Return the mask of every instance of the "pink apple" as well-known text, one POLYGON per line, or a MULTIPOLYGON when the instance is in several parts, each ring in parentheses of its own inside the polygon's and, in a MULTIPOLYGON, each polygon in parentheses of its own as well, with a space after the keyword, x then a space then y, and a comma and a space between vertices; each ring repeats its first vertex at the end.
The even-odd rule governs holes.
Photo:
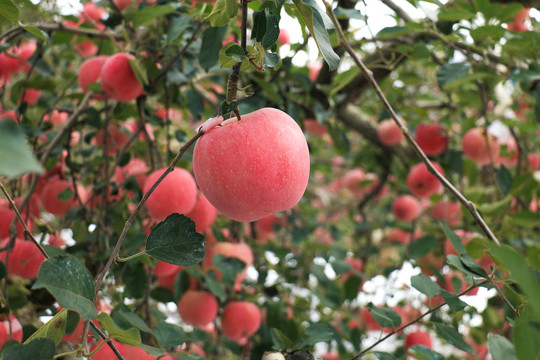
POLYGON ((482 165, 486 165, 497 160, 499 153, 499 142, 494 136, 486 132, 484 128, 472 128, 465 133, 462 142, 462 146, 464 153, 476 163, 482 165))
POLYGON ((57 125, 65 123, 68 119, 69 115, 67 112, 59 112, 59 111, 55 109, 49 114, 45 114, 43 117, 43 121, 52 123, 53 125, 57 125))
POLYGON ((268 241, 269 238, 275 238, 275 228, 281 228, 285 226, 287 220, 282 216, 270 215, 257 221, 255 226, 256 230, 256 235, 259 243, 264 244, 268 241))
POLYGON ((321 137, 327 133, 327 130, 326 125, 320 123, 315 119, 305 119, 304 122, 305 133, 318 137, 321 137))
POLYGON ((144 160, 137 158, 132 158, 125 166, 121 167, 117 167, 115 171, 115 180, 117 184, 121 184, 125 182, 128 178, 133 176, 141 189, 144 184, 147 178, 146 174, 150 169, 144 160))
POLYGON ((415 140, 423 151, 428 155, 436 155, 440 154, 445 151, 447 144, 447 140, 446 131, 440 126, 436 124, 418 124, 415 134, 415 140))
POLYGON ((202 328, 213 322, 217 315, 218 309, 218 303, 215 297, 210 293, 205 291, 187 290, 181 298, 178 304, 178 311, 183 321, 190 325, 197 327, 202 328))
POLYGON ((348 171, 342 178, 341 184, 350 191, 356 196, 363 196, 375 190, 378 185, 379 181, 377 175, 373 173, 367 173, 362 169, 359 168, 348 171))
POLYGON ((281 47, 281 45, 286 45, 290 43, 290 36, 287 30, 281 27, 277 42, 278 41, 281 47))
POLYGON ((396 219, 403 221, 412 221, 417 219, 421 213, 421 207, 419 201, 414 197, 410 195, 401 195, 394 200, 392 207, 393 212, 396 219))
MULTIPOLYGON (((36 277, 40 266, 45 261, 45 257, 33 242, 27 241, 16 237, 15 241, 15 245, 9 256, 9 260, 7 268, 8 274, 14 274, 26 279, 32 279, 36 277)), ((0 252, 0 261, 6 263, 7 251, 0 252)), ((5 247, 8 243, 10 239, 6 238, 0 244, 1 247, 5 247)))
POLYGON ((411 234, 407 232, 397 228, 392 228, 394 229, 391 229, 386 232, 385 241, 386 242, 390 244, 393 243, 399 243, 406 244, 411 242, 412 240, 411 234))
POLYGON ((36 104, 41 94, 41 91, 37 89, 26 89, 20 102, 26 102, 28 106, 32 106, 36 104))
MULTIPOLYGON (((186 214, 193 210, 197 200, 197 187, 192 175, 187 170, 180 168, 175 168, 172 172, 167 175, 164 180, 160 183, 147 200, 146 205, 149 213, 153 220, 158 222, 163 220, 170 214, 175 213, 186 214)), ((146 180, 144 185, 143 192, 146 193, 164 172, 167 168, 162 168, 151 173, 146 180)))
MULTIPOLYGON (((425 163, 419 163, 411 168, 410 172, 407 177, 406 181, 409 189, 415 196, 422 198, 427 198, 434 194, 442 189, 442 185, 436 177, 428 171, 425 163)), ((442 174, 444 175, 444 172, 441 166, 437 162, 432 162, 433 166, 442 174)))
MULTIPOLYGON (((203 268, 209 269, 209 268, 213 267, 213 257, 217 254, 222 255, 225 257, 233 257, 238 259, 247 264, 246 265, 243 271, 236 276, 235 286, 235 290, 239 289, 240 284, 246 277, 248 268, 253 264, 253 253, 249 245, 243 242, 237 243, 223 241, 221 242, 217 242, 212 246, 208 248, 205 258, 203 261, 203 268)), ((221 272, 216 268, 212 268, 216 273, 217 278, 220 280, 222 276, 221 272)))
POLYGON ((78 78, 79 84, 85 93, 88 92, 88 85, 98 81, 100 77, 103 65, 108 58, 108 56, 97 56, 84 61, 81 65, 79 69, 78 78))
POLYGON ((72 182, 67 180, 57 179, 51 180, 45 185, 41 194, 41 201, 45 209, 49 212, 57 216, 64 216, 69 210, 82 204, 85 204, 88 199, 88 194, 86 189, 81 184, 77 184, 77 193, 81 201, 80 204, 77 200, 72 182), (58 197, 62 192, 67 190, 69 188, 72 192, 72 196, 66 200, 59 199, 58 197))
POLYGON ((408 351, 411 346, 418 345, 423 345, 429 348, 433 347, 432 346, 432 343, 430 335, 426 332, 422 331, 414 331, 416 332, 409 333, 405 338, 404 347, 406 352, 409 352, 408 351))
MULTIPOLYGON (((393 119, 387 119, 380 122, 377 127, 377 134, 380 141, 384 144, 390 146, 399 143, 404 137, 399 127, 393 119)), ((400 118, 400 123, 404 126, 404 121, 400 118)))
POLYGON ((111 56, 106 60, 101 69, 101 83, 104 90, 110 97, 121 102, 128 102, 136 98, 144 92, 131 66, 130 61, 136 59, 133 55, 125 53, 118 53, 111 56))
MULTIPOLYGON (((125 359, 142 360, 156 360, 156 357, 147 353, 143 348, 136 346, 129 345, 121 343, 113 339, 112 341, 117 350, 122 354, 125 359)), ((117 360, 118 358, 108 345, 104 344, 91 358, 93 360, 117 360)))
POLYGON ((308 64, 309 74, 309 78, 311 81, 315 81, 318 77, 323 65, 322 62, 318 62, 314 63, 308 64))
POLYGON ((85 58, 93 56, 97 54, 98 50, 98 46, 94 43, 88 40, 85 40, 75 44, 74 47, 75 51, 82 57, 85 58))
POLYGON ((10 314, 9 315, 3 314, 0 317, 0 350, 6 342, 10 340, 14 340, 22 343, 23 335, 23 331, 22 326, 18 319, 14 315, 10 314))
POLYGON ((209 201, 223 214, 235 220, 246 222, 254 221, 269 215, 289 209, 297 204, 305 191, 309 179, 310 160, 308 146, 301 129, 292 118, 280 110, 271 108, 264 108, 243 116, 242 120, 215 127, 207 131, 196 143, 193 155, 193 170, 200 189, 209 201))
POLYGON ((221 327, 224 335, 230 339, 236 341, 241 341, 250 337, 257 331, 261 323, 261 313, 258 307, 253 303, 245 301, 232 301, 225 306, 222 317, 221 327))
POLYGON ((95 138, 95 142, 99 147, 103 147, 106 141, 107 145, 107 150, 109 154, 115 154, 121 151, 125 144, 129 143, 130 137, 126 130, 119 129, 116 125, 110 123, 106 129, 100 130, 96 132, 95 138))
POLYGON ((215 207, 211 204, 201 192, 199 192, 195 205, 193 208, 186 216, 190 218, 195 222, 196 226, 196 231, 202 233, 212 225, 217 216, 217 211, 215 207))

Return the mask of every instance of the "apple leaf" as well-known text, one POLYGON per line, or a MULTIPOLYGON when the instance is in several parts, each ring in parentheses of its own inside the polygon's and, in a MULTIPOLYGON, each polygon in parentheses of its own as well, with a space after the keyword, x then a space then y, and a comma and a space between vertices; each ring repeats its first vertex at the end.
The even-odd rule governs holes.
POLYGON ((185 335, 184 330, 179 326, 174 324, 163 322, 159 322, 154 329, 154 334, 160 345, 165 348, 174 348, 183 344, 185 340, 185 335))
POLYGON ((244 269, 246 267, 246 263, 234 257, 226 257, 220 254, 215 254, 213 257, 213 263, 221 272, 223 276, 222 280, 223 284, 229 286, 233 286, 236 280, 237 274, 241 273, 244 269))
POLYGON ((51 340, 47 338, 37 338, 27 343, 21 344, 17 344, 10 346, 3 351, 2 354, 1 360, 52 360, 55 354, 55 343, 51 340))
POLYGON ((411 277, 411 285, 416 289, 430 298, 440 294, 441 290, 440 286, 427 276, 423 274, 419 274, 411 277))
POLYGON ((415 356, 418 360, 443 360, 446 358, 445 357, 438 353, 423 345, 413 345, 415 346, 411 346, 409 350, 411 354, 415 356))
POLYGON ((462 310, 465 309, 468 305, 464 302, 456 295, 452 293, 445 290, 441 290, 441 294, 443 299, 450 308, 451 312, 457 312, 462 310))
POLYGON ((314 345, 321 342, 328 342, 332 340, 335 336, 335 330, 328 324, 317 323, 309 326, 305 331, 307 338, 301 341, 301 343, 296 348, 300 348, 311 345, 314 345))
POLYGON ((97 314, 93 304, 94 296, 94 282, 92 276, 81 260, 72 255, 61 255, 46 260, 41 266, 38 273, 37 279, 32 288, 35 289, 46 288, 57 300, 63 308, 75 310, 79 312, 82 318, 86 320, 96 318, 97 314))
POLYGON ((19 10, 15 4, 10 0, 0 0, 0 14, 8 20, 15 23, 18 23, 19 17, 19 10))
POLYGON ((205 239, 203 235, 196 232, 194 222, 184 215, 173 213, 164 220, 152 228, 151 232, 147 240, 145 249, 147 254, 170 264, 186 266, 199 263, 205 257, 205 248, 204 250, 205 239))
POLYGON ((453 328, 447 325, 440 323, 435 323, 436 330, 439 335, 440 336, 445 339, 451 344, 457 348, 468 353, 473 353, 475 349, 464 340, 463 336, 459 333, 453 328))
POLYGON ((540 330, 539 326, 540 322, 540 317, 533 312, 529 306, 524 306, 520 311, 520 316, 515 319, 515 324, 513 334, 513 339, 517 355, 519 359, 540 359, 540 343, 538 340, 540 337, 540 330))
POLYGON ((396 359, 392 354, 384 352, 376 351, 375 351, 371 353, 379 360, 394 360, 396 359))
POLYGON ((451 230, 444 224, 442 223, 440 224, 445 234, 451 242, 454 248, 459 255, 463 255, 468 253, 460 237, 451 230))
POLYGON ((110 337, 129 345, 138 346, 141 344, 141 338, 139 330, 133 327, 129 329, 125 330, 118 328, 111 317, 105 312, 101 312, 96 319, 100 322, 102 328, 106 330, 109 336, 110 337))
POLYGON ((462 63, 452 63, 442 66, 441 69, 437 73, 437 81, 440 88, 444 88, 448 84, 461 78, 468 74, 470 69, 470 65, 462 63))
POLYGON ((220 51, 222 48, 222 40, 227 30, 227 26, 221 26, 219 27, 209 27, 203 32, 201 49, 199 55, 199 62, 202 67, 207 71, 213 66, 220 60, 220 51))
POLYGON ((536 212, 532 212, 528 210, 522 210, 508 216, 508 220, 515 225, 524 227, 529 228, 534 228, 540 224, 540 214, 536 212))
POLYGON ((26 137, 22 129, 11 120, 0 120, 0 174, 9 178, 16 178, 26 173, 33 172, 42 173, 43 169, 38 161, 26 143, 26 137))
POLYGON ((376 307, 370 302, 367 307, 373 317, 379 325, 384 328, 398 328, 401 324, 401 317, 398 313, 393 310, 389 308, 381 307, 382 308, 376 307))
POLYGON ((441 10, 438 15, 438 20, 441 21, 452 21, 467 20, 472 19, 475 15, 475 14, 468 11, 468 10, 456 8, 447 8, 441 10))
POLYGON ((153 332, 144 321, 144 320, 134 313, 126 310, 121 310, 112 312, 112 317, 115 323, 122 328, 127 328, 134 327, 144 332, 148 333, 153 334, 153 332))
POLYGON ((246 57, 244 52, 240 46, 236 44, 234 44, 226 49, 225 54, 230 57, 234 59, 237 62, 243 61, 246 57))
POLYGON ((217 0, 211 12, 204 20, 209 20, 212 27, 226 26, 228 22, 236 16, 238 12, 238 2, 235 0, 217 0))
POLYGON ((502 336, 494 334, 488 334, 488 349, 494 360, 518 360, 513 344, 509 340, 502 336))
POLYGON ((501 164, 498 171, 497 170, 496 179, 496 183, 503 195, 507 195, 510 190, 512 186, 512 176, 511 174, 505 166, 501 164))
POLYGON ((134 28, 145 25, 149 23, 153 20, 157 18, 162 17, 169 14, 178 12, 171 6, 169 5, 165 5, 161 6, 150 6, 146 7, 139 11, 137 13, 133 21, 134 28))
POLYGON ((55 315, 52 319, 42 326, 27 339, 23 344, 27 344, 33 340, 39 338, 46 338, 54 341, 55 345, 58 345, 62 339, 65 333, 67 324, 68 309, 63 309, 55 315))

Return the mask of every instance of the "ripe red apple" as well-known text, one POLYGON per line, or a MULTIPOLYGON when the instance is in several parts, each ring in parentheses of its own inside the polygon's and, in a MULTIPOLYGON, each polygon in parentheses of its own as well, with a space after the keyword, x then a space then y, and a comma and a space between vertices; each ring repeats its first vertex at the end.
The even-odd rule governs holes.
POLYGON ((89 2, 84 5, 83 10, 80 14, 81 19, 91 24, 98 29, 102 30, 105 29, 105 25, 99 21, 105 16, 105 8, 99 7, 95 4, 91 2, 89 2))
MULTIPOLYGON (((32 242, 17 238, 13 249, 9 254, 9 259, 7 269, 8 274, 14 274, 26 279, 32 279, 36 277, 40 266, 45 261, 45 257, 36 246, 32 242)), ((0 261, 6 263, 7 251, 5 251, 0 253, 0 261)), ((0 244, 1 247, 6 246, 10 239, 4 239, 0 244)))
MULTIPOLYGON (((412 167, 406 181, 409 189, 415 196, 422 198, 427 198, 434 194, 442 189, 442 185, 436 177, 428 171, 425 163, 420 163, 412 167)), ((442 174, 444 175, 444 172, 441 166, 437 162, 432 162, 433 166, 442 174)))
POLYGON ((79 84, 85 93, 88 92, 88 85, 99 80, 101 74, 101 70, 105 61, 110 57, 106 56, 97 56, 92 58, 91 58, 84 61, 79 68, 78 79, 79 84))
POLYGON ((210 293, 205 291, 187 290, 181 298, 178 304, 178 311, 183 321, 190 325, 197 327, 202 328, 214 321, 217 316, 218 308, 218 303, 215 297, 210 293))
POLYGON ((370 193, 375 190, 378 185, 379 181, 377 175, 373 173, 367 173, 362 169, 358 168, 348 171, 343 177, 341 183, 344 187, 348 189, 356 196, 360 197, 370 193))
POLYGON ((408 350, 411 346, 418 345, 423 345, 429 348, 433 347, 432 346, 432 342, 429 333, 422 331, 419 330, 408 334, 405 338, 404 345, 405 351, 408 352, 408 350))
POLYGON ((436 155, 440 154, 445 151, 447 144, 447 138, 445 129, 439 125, 435 124, 419 124, 416 130, 415 135, 415 140, 423 151, 428 155, 436 155))
POLYGON ((238 342, 248 338, 256 332, 260 326, 261 322, 261 313, 258 307, 253 303, 245 301, 232 301, 226 305, 223 312, 221 325, 223 333, 226 336, 230 339, 238 342))
POLYGON ((212 225, 217 216, 217 210, 206 198, 206 197, 199 191, 197 200, 192 210, 186 215, 194 221, 196 225, 196 231, 202 233, 212 225))
POLYGON ((99 147, 103 147, 106 141, 109 154, 114 154, 118 153, 122 149, 125 144, 129 142, 130 137, 125 129, 123 131, 113 124, 109 124, 106 130, 105 129, 97 131, 95 138, 95 142, 99 147))
POLYGON ((290 42, 290 36, 287 30, 283 28, 280 28, 280 31, 277 42, 278 41, 280 45, 280 46, 289 44, 290 42))
MULTIPOLYGON (((387 119, 380 122, 377 127, 377 134, 380 141, 384 144, 390 146, 399 143, 404 137, 400 129, 393 119, 387 119)), ((404 125, 404 120, 400 119, 401 124, 404 125)))
MULTIPOLYGON (((143 348, 136 346, 129 345, 121 343, 113 339, 112 341, 117 350, 122 354, 125 359, 142 360, 155 360, 156 357, 147 353, 143 348)), ((93 360, 117 360, 118 358, 115 354, 107 344, 105 344, 90 358, 93 360)), ((97 345, 91 350, 93 350, 98 346, 97 345)))
POLYGON ((111 56, 106 60, 101 69, 101 83, 104 90, 110 97, 121 102, 128 102, 136 98, 144 92, 133 70, 129 61, 136 58, 133 55, 125 53, 118 53, 111 56))
POLYGON ((322 62, 318 62, 314 63, 308 64, 309 74, 309 78, 311 81, 315 81, 317 79, 321 69, 323 65, 322 62))
POLYGON ((23 335, 23 331, 22 326, 18 319, 12 314, 7 315, 2 313, 0 316, 0 350, 4 344, 9 340, 15 340, 22 343, 23 335))
POLYGON ((271 238, 275 237, 275 228, 281 228, 285 226, 287 220, 282 216, 270 215, 257 221, 255 226, 257 239, 259 243, 264 244, 271 238))
POLYGON ((422 210, 419 201, 414 197, 410 195, 402 195, 394 200, 392 207, 393 212, 396 219, 403 221, 412 221, 416 219, 420 216, 422 210))
POLYGON ((129 178, 133 176, 141 189, 145 183, 147 178, 146 174, 150 169, 144 160, 133 157, 124 167, 117 167, 115 171, 115 180, 117 184, 121 184, 125 182, 129 178))
POLYGON ((319 357, 319 359, 328 360, 340 360, 340 359, 339 355, 335 353, 327 352, 319 357))
MULTIPOLYGON (((39 218, 41 214, 39 201, 36 195, 30 198, 29 207, 28 205, 20 211, 21 215, 27 226, 30 230, 34 230, 35 224, 34 219, 39 218)), ((15 216, 15 211, 10 206, 7 201, 4 203, 0 204, 0 240, 10 236, 9 228, 13 219, 15 216)), ((24 239, 24 228, 17 219, 17 236, 24 239)), ((20 204, 22 198, 15 198, 14 200, 16 205, 20 204)))
POLYGON ((41 201, 45 209, 52 214, 58 216, 63 216, 71 209, 82 204, 85 204, 88 199, 88 194, 86 189, 80 184, 76 185, 78 195, 82 203, 78 202, 74 192, 73 182, 56 178, 51 180, 45 185, 41 194, 41 201), (68 188, 74 193, 68 200, 62 200, 57 197, 68 188))
POLYGON ((86 58, 96 55, 99 49, 97 45, 91 41, 87 40, 85 40, 75 44, 74 47, 75 50, 81 57, 86 58))
POLYGON ((449 225, 454 226, 460 222, 462 215, 462 211, 460 203, 447 201, 441 201, 433 206, 431 213, 432 217, 437 220, 447 222, 449 225))
POLYGON ((285 113, 277 109, 264 108, 243 116, 242 120, 211 128, 196 143, 193 155, 193 170, 200 189, 209 201, 223 214, 235 220, 246 222, 254 221, 269 215, 289 209, 297 204, 305 191, 309 179, 310 160, 308 147, 303 133, 295 121, 285 113))
MULTIPOLYGON (((146 206, 150 215, 154 221, 162 221, 169 215, 173 213, 187 214, 193 209, 197 200, 197 187, 192 175, 187 170, 180 168, 175 168, 157 187, 150 196, 146 202, 146 206)), ((143 192, 146 193, 153 185, 167 168, 162 168, 151 173, 146 180, 144 185, 143 192)))
POLYGON ((516 32, 523 32, 528 30, 527 26, 523 23, 525 22, 528 17, 529 19, 530 8, 523 8, 519 13, 514 16, 514 21, 509 23, 508 24, 507 28, 509 31, 516 32))
POLYGON ((485 165, 497 160, 499 153, 499 143, 496 137, 495 137, 489 133, 486 134, 486 130, 483 128, 472 128, 466 132, 462 140, 462 148, 465 154, 475 162, 481 165, 485 165))

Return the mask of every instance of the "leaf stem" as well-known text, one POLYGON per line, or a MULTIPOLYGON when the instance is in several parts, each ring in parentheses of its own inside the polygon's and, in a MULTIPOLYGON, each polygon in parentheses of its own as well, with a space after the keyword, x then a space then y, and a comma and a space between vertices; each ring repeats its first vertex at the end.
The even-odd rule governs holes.
POLYGON ((122 258, 118 256, 113 260, 116 262, 126 262, 133 259, 146 254, 146 250, 143 250, 137 253, 124 258, 122 258))

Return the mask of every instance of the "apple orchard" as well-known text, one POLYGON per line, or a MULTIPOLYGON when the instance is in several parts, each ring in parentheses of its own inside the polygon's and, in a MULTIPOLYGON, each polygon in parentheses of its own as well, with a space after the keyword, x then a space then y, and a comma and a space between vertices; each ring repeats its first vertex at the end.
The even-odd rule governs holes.
POLYGON ((299 360, 303 359, 540 360, 540 35, 538 25, 540 1, 473 0, 469 1, 233 0, 96 0, 63 2, 52 0, 0 0, 0 359, 187 360, 204 359, 299 360))

